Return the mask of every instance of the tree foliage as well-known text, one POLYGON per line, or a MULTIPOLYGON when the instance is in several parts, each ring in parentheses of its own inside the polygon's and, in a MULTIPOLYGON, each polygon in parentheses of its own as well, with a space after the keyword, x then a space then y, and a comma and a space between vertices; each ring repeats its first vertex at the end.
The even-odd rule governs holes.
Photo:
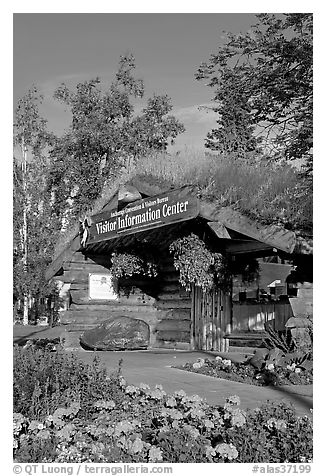
POLYGON ((21 297, 26 293, 30 293, 33 297, 37 296, 42 297, 47 295, 50 289, 47 285, 44 275, 47 266, 51 261, 54 246, 59 227, 59 224, 53 216, 51 206, 51 198, 47 190, 47 166, 44 160, 31 160, 27 166, 27 185, 25 193, 22 186, 22 173, 20 164, 15 161, 14 164, 14 240, 14 283, 15 293, 17 297, 21 297), (27 205, 27 225, 28 229, 27 238, 27 268, 24 267, 24 250, 22 244, 22 226, 23 217, 22 215, 23 207, 27 205))
POLYGON ((104 91, 101 87, 101 80, 97 78, 77 84, 76 92, 70 91, 64 83, 55 91, 55 97, 69 107, 72 115, 72 122, 66 133, 58 139, 51 151, 53 161, 50 186, 55 192, 55 204, 58 215, 67 208, 67 203, 70 203, 70 211, 73 218, 88 210, 94 201, 101 193, 104 183, 112 178, 119 169, 147 152, 165 150, 169 142, 184 130, 184 126, 169 114, 172 108, 169 97, 156 95, 149 99, 141 114, 135 116, 135 108, 131 100, 141 99, 144 95, 144 85, 142 80, 134 77, 135 62, 132 55, 121 56, 115 79, 108 89, 104 91))
POLYGON ((46 129, 46 121, 40 116, 39 109, 43 99, 36 87, 32 87, 18 102, 15 112, 14 125, 14 154, 13 177, 13 230, 14 256, 13 260, 14 268, 14 293, 17 298, 37 297, 46 296, 50 289, 44 278, 45 269, 51 259, 55 238, 55 232, 58 226, 54 219, 51 208, 51 197, 47 188, 47 177, 48 165, 44 155, 45 148, 52 143, 53 137, 46 129))
POLYGON ((309 171, 312 166, 313 62, 313 36, 312 14, 291 13, 282 15, 266 14, 257 14, 258 21, 249 32, 242 34, 227 33, 225 44, 210 56, 209 61, 202 64, 195 75, 198 80, 206 79, 208 86, 214 88, 214 111, 218 114, 217 125, 207 136, 206 147, 225 153, 230 152, 242 156, 255 152, 262 152, 275 158, 304 159, 309 171))

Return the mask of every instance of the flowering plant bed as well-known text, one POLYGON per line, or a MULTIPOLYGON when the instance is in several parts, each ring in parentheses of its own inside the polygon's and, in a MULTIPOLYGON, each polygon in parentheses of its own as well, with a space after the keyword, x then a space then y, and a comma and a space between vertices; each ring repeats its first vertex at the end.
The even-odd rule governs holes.
POLYGON ((44 349, 52 352, 57 350, 62 347, 61 344, 60 337, 57 337, 53 338, 37 338, 25 340, 23 339, 18 343, 20 344, 14 344, 17 345, 24 346, 24 348, 34 347, 36 349, 44 349))
POLYGON ((84 462, 104 463, 121 462, 168 462, 172 463, 195 462, 219 463, 236 462, 309 462, 312 458, 312 420, 308 417, 297 417, 293 408, 283 403, 270 403, 253 410, 242 410, 238 396, 230 396, 223 405, 209 405, 197 395, 187 396, 183 389, 169 396, 160 385, 152 389, 143 383, 138 386, 128 385, 119 371, 109 376, 96 360, 93 365, 84 364, 75 357, 58 352, 52 353, 42 350, 18 348, 14 356, 14 458, 16 462, 32 463, 49 462, 71 463, 84 462))
POLYGON ((289 358, 278 363, 266 360, 256 365, 251 365, 250 360, 242 363, 235 362, 218 356, 214 359, 205 359, 199 358, 195 363, 186 363, 180 366, 175 366, 175 368, 213 377, 230 380, 243 383, 261 386, 272 385, 308 385, 313 383, 313 369, 306 363, 304 368, 302 363, 297 362, 293 359, 289 358))

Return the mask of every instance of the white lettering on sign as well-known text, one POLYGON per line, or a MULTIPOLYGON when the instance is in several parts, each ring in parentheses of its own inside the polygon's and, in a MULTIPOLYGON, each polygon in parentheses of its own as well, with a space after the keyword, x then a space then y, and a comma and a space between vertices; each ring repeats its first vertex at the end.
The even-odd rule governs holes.
POLYGON ((145 206, 148 206, 148 209, 142 213, 134 215, 130 215, 131 210, 127 208, 123 210, 123 213, 118 212, 113 215, 112 213, 110 219, 96 223, 96 228, 97 234, 101 234, 118 231, 148 223, 159 222, 163 218, 174 216, 187 212, 189 201, 179 201, 172 205, 167 205, 168 197, 158 198, 154 201, 149 201, 145 202, 145 206), (150 207, 159 204, 163 204, 163 206, 154 210, 150 207))
POLYGON ((182 213, 187 211, 187 206, 189 202, 187 201, 183 202, 177 202, 176 204, 172 205, 163 205, 162 211, 163 215, 163 217, 165 217, 182 213))

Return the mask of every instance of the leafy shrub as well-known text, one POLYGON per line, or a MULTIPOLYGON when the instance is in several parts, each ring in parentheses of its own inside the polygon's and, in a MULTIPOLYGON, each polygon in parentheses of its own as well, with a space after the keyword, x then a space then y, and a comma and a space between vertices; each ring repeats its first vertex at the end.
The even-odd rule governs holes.
POLYGON ((75 400, 82 404, 83 414, 91 413, 91 400, 102 398, 110 395, 118 389, 114 376, 109 377, 106 370, 100 367, 98 359, 95 358, 93 364, 89 365, 82 362, 74 355, 68 354, 64 351, 48 352, 44 349, 38 349, 34 347, 20 348, 16 346, 14 350, 13 385, 13 397, 14 411, 30 418, 39 418, 51 413, 59 406, 64 406, 75 400))
POLYGON ((263 339, 263 343, 266 348, 270 349, 277 348, 281 350, 286 353, 294 352, 296 350, 296 346, 295 342, 292 337, 291 331, 277 331, 273 329, 269 324, 266 328, 267 336, 263 339))
POLYGON ((289 405, 268 403, 259 409, 244 411, 237 396, 229 397, 223 406, 209 405, 196 395, 188 397, 182 389, 169 396, 159 385, 152 389, 143 383, 138 387, 128 384, 118 371, 109 378, 96 362, 91 366, 82 365, 75 357, 26 349, 16 349, 16 364, 31 361, 31 371, 27 376, 25 387, 21 378, 24 367, 15 376, 16 391, 23 395, 21 406, 17 393, 14 417, 14 458, 16 462, 33 463, 46 462, 72 463, 83 462, 105 463, 122 462, 264 462, 308 462, 312 457, 312 423, 309 417, 298 417, 289 405), (25 402, 25 391, 33 401, 35 397, 31 388, 33 383, 38 386, 39 407, 29 409, 25 402), (60 402, 56 388, 51 387, 56 397, 49 406, 50 386, 57 382, 63 392, 60 402), (72 366, 76 367, 76 376, 84 382, 79 385, 73 378, 72 366), (52 364, 59 373, 57 380, 50 370, 52 364), (41 366, 46 375, 43 379, 37 369, 37 364, 41 366), (60 372, 59 363, 64 368, 60 372))
POLYGON ((39 349, 44 349, 51 352, 55 351, 61 347, 60 339, 58 336, 57 338, 47 339, 49 338, 33 339, 23 340, 18 343, 19 346, 24 345, 25 348, 33 346, 34 348, 39 349))
POLYGON ((171 243, 169 248, 171 253, 173 253, 175 268, 180 271, 180 284, 190 291, 191 284, 201 287, 204 291, 208 291, 213 288, 214 284, 219 283, 222 285, 226 285, 228 281, 227 268, 225 258, 219 253, 214 253, 209 250, 203 241, 199 239, 197 235, 191 233, 189 236, 178 239, 171 243))

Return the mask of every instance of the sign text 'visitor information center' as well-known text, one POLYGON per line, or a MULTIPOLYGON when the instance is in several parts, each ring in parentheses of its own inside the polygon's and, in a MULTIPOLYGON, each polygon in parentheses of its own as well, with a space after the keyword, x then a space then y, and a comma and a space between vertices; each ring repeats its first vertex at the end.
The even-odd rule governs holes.
POLYGON ((154 197, 143 199, 119 211, 115 209, 92 216, 88 243, 92 243, 114 238, 121 234, 130 234, 161 226, 194 218, 197 214, 197 199, 191 195, 186 197, 176 191, 154 197))

